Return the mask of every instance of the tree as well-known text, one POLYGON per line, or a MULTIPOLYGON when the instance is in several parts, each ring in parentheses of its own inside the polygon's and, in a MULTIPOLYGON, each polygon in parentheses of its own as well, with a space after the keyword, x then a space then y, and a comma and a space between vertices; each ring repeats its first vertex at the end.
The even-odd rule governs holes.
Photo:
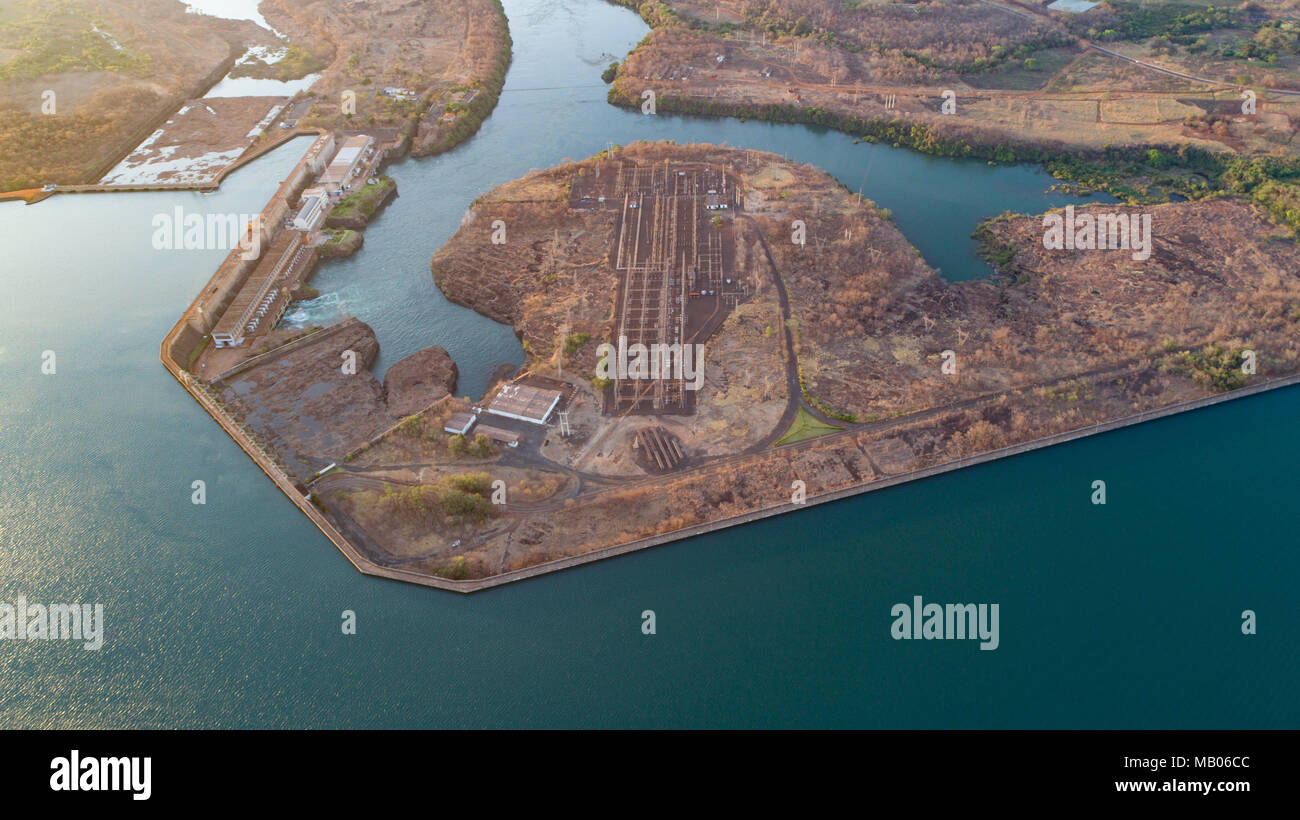
POLYGON ((448 449, 451 454, 458 457, 464 455, 468 449, 468 443, 463 434, 455 434, 448 439, 448 449))

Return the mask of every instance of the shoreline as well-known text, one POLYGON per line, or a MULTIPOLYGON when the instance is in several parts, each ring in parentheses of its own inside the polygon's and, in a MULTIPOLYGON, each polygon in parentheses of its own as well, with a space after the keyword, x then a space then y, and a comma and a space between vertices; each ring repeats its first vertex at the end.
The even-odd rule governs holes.
MULTIPOLYGON (((365 575, 468 594, 698 536, 798 510, 920 480, 1175 415, 1300 384, 1300 374, 1294 374, 1080 428, 833 491, 809 495, 804 504, 783 503, 657 535, 541 563, 480 579, 454 580, 377 564, 362 555, 328 518, 297 489, 291 479, 198 382, 166 356, 167 347, 184 326, 184 316, 163 340, 161 361, 195 401, 203 407, 286 496, 328 538, 358 571, 365 575)), ((773 449, 799 450, 821 440, 815 438, 773 449)))

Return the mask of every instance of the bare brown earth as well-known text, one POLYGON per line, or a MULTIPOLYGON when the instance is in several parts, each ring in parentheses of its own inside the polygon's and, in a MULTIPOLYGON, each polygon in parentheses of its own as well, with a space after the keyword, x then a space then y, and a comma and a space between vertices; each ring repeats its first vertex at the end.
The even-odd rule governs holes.
POLYGON ((93 183, 188 98, 198 96, 222 75, 249 44, 274 45, 274 36, 253 24, 187 13, 178 0, 70 0, 60 5, 20 0, 0 8, 0 140, 6 147, 0 155, 0 191, 52 183, 93 183), (54 92, 54 114, 43 113, 44 92, 54 92), (57 63, 49 55, 63 55, 57 63))
POLYGON ((309 93, 316 103, 300 124, 340 129, 393 127, 416 139, 416 148, 433 146, 451 133, 453 124, 444 124, 441 119, 447 107, 456 103, 462 90, 484 88, 507 47, 506 25, 497 0, 439 0, 435 2, 412 2, 408 0, 266 0, 261 7, 268 22, 313 53, 331 55, 330 61, 309 93), (347 115, 340 109, 344 91, 355 93, 355 114, 347 115), (414 99, 384 96, 385 88, 401 88, 416 95, 414 99))
MULTIPOLYGON (((1009 216, 986 224, 984 245, 999 268, 992 280, 945 284, 884 215, 818 170, 771 155, 705 146, 637 144, 604 156, 533 173, 476 200, 461 229, 432 260, 436 281, 448 297, 516 327, 528 345, 527 370, 572 383, 574 436, 522 424, 524 442, 516 449, 446 435, 441 425, 470 405, 448 395, 395 425, 383 408, 380 385, 363 380, 308 412, 315 424, 347 408, 353 415, 332 441, 296 430, 303 422, 267 399, 248 411, 258 421, 273 420, 276 452, 292 441, 316 469, 333 460, 346 466, 311 485, 329 515, 364 554, 384 564, 451 578, 485 577, 791 502, 793 482, 803 481, 810 495, 857 487, 1300 371, 1300 247, 1243 201, 1224 199, 1153 207, 1151 258, 1134 261, 1130 251, 1054 251, 1043 247, 1043 216, 1009 216), (589 383, 596 342, 609 334, 615 276, 606 259, 614 227, 608 211, 569 208, 571 187, 619 164, 660 165, 715 162, 737 181, 741 212, 726 216, 737 224, 737 273, 771 283, 738 306, 709 344, 706 385, 693 416, 604 416, 589 383), (810 408, 857 418, 836 422, 844 431, 776 448, 781 410, 800 398, 785 389, 782 328, 789 327, 810 408), (652 476, 629 449, 637 430, 654 424, 669 432, 689 454, 680 468, 652 476), (791 316, 785 321, 774 287, 779 272, 789 294, 791 316), (505 505, 490 504, 490 485, 499 478, 508 487, 505 505), (808 225, 806 245, 790 241, 795 218, 808 225), (566 329, 592 337, 565 352, 566 329), (941 372, 943 350, 955 352, 956 373, 941 372), (1254 374, 1240 368, 1246 349, 1257 354, 1254 374), (505 223, 505 242, 492 243, 493 224, 505 223)), ((336 366, 338 346, 373 341, 359 327, 347 338, 328 341, 284 392, 301 395, 336 366)))
MULTIPOLYGON (((1102 43, 1112 51, 1213 82, 1204 82, 1160 73, 1090 49, 1079 20, 1032 5, 1002 4, 1017 14, 983 3, 846 3, 838 0, 723 0, 718 5, 740 22, 732 31, 694 30, 685 21, 715 22, 696 3, 649 2, 637 4, 657 28, 622 64, 610 99, 640 106, 645 91, 695 107, 738 107, 758 113, 762 106, 777 105, 800 110, 819 109, 841 117, 904 119, 926 124, 944 136, 969 142, 1023 144, 1064 150, 1130 144, 1192 145, 1262 154, 1295 153, 1300 97, 1265 93, 1266 87, 1300 89, 1300 57, 1285 55, 1273 63, 1210 58, 1184 49, 1154 53, 1152 41, 1102 43), (1241 113, 1241 86, 1257 89, 1260 101, 1257 115, 1241 113), (953 91, 956 111, 943 113, 944 91, 953 91), (676 8, 677 17, 653 9, 676 8)), ((1249 36, 1246 30, 1214 34, 1221 38, 1249 36)))
MULTIPOLYGON (((895 417, 988 394, 1146 359, 1166 349, 1192 350, 1210 342, 1262 351, 1261 373, 1289 372, 1295 365, 1295 317, 1300 306, 1300 247, 1243 200, 1217 200, 1142 208, 1091 205, 1076 213, 1151 213, 1153 245, 1151 258, 1137 262, 1127 250, 1045 250, 1041 217, 1016 217, 989 223, 992 244, 1014 255, 995 279, 947 284, 916 257, 906 270, 887 262, 877 266, 859 241, 843 239, 844 227, 857 231, 852 216, 827 213, 816 222, 820 241, 801 252, 788 246, 773 246, 787 279, 800 331, 800 358, 808 390, 830 406, 868 420, 895 417), (955 351, 957 375, 941 375, 939 365, 942 350, 955 351)), ((867 238, 868 249, 884 244, 867 238)))

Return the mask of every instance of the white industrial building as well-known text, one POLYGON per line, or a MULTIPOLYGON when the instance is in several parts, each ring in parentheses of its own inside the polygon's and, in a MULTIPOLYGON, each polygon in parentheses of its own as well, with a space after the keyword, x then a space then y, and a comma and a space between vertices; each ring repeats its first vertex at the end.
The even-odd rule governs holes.
POLYGON ((295 230, 306 232, 314 231, 325 218, 330 207, 329 197, 322 191, 311 195, 304 193, 300 201, 300 207, 297 214, 292 220, 291 227, 295 230))
POLYGON ((488 407, 487 412, 496 415, 537 424, 545 424, 561 399, 561 391, 522 384, 508 384, 501 388, 488 407))
POLYGON ((321 186, 332 192, 340 192, 354 181, 354 177, 374 148, 374 138, 364 135, 357 135, 346 139, 318 181, 321 186))

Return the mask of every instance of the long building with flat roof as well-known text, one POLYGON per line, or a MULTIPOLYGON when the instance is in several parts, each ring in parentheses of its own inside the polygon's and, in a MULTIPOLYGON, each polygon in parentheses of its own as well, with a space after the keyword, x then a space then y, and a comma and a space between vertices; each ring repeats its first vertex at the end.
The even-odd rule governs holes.
POLYGON ((304 264, 310 265, 315 251, 304 245, 301 232, 281 231, 239 290, 212 331, 213 344, 219 348, 240 346, 248 336, 271 329, 282 315, 290 300, 290 290, 296 282, 296 274, 304 264))
POLYGON ((480 424, 477 428, 475 435, 482 434, 487 436, 493 441, 511 447, 517 447, 521 438, 519 434, 493 426, 484 424, 480 424))
POLYGON ((364 135, 356 135, 346 139, 318 180, 318 184, 330 190, 338 190, 350 183, 353 175, 366 159, 366 151, 374 145, 374 138, 364 135))

